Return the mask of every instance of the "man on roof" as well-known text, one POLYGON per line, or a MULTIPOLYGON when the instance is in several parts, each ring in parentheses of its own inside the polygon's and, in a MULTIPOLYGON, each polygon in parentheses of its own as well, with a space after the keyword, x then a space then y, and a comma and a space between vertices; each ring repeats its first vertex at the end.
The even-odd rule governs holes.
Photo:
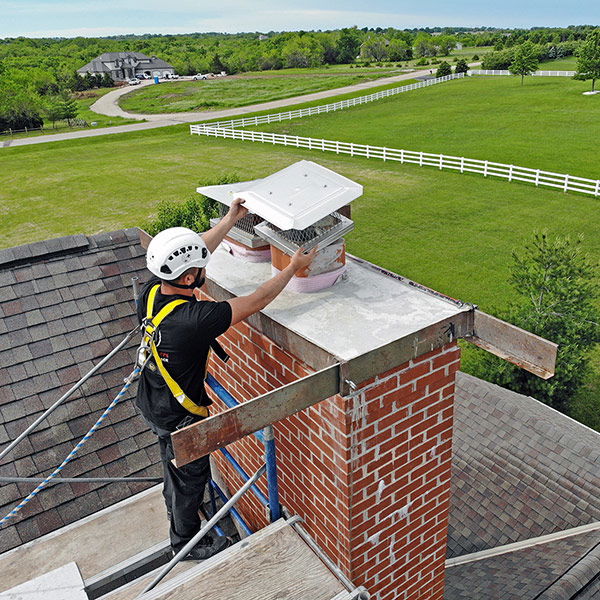
MULTIPOLYGON (((178 553, 200 529, 199 511, 210 472, 209 457, 205 456, 179 468, 171 463, 174 456, 170 435, 174 431, 207 417, 210 400, 204 386, 207 362, 211 349, 224 361, 228 358, 216 340, 227 329, 267 306, 284 288, 296 272, 308 266, 314 258, 315 250, 306 254, 300 249, 292 258, 288 267, 260 286, 251 294, 222 302, 203 301, 199 299, 206 267, 211 255, 232 227, 248 213, 241 199, 235 199, 225 217, 214 227, 201 235, 187 228, 177 227, 162 231, 153 238, 147 249, 147 267, 154 276, 143 289, 137 307, 138 317, 145 327, 144 339, 150 355, 139 381, 136 404, 152 430, 157 434, 164 474, 163 494, 170 522, 170 539, 173 552, 178 553)), ((184 560, 200 560, 208 558, 229 545, 229 539, 223 536, 207 535, 188 554, 184 560)))

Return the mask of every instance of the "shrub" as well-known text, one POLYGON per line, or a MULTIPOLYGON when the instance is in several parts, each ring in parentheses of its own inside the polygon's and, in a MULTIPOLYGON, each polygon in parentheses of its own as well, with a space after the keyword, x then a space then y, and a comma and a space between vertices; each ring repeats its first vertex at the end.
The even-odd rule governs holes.
MULTIPOLYGON (((214 200, 200 194, 196 194, 183 202, 171 201, 163 201, 158 204, 156 217, 143 225, 143 229, 153 236, 165 229, 172 227, 186 227, 199 232, 203 232, 210 228, 210 219, 218 216, 218 203, 214 200)), ((241 179, 233 172, 216 179, 200 181, 198 186, 217 185, 237 182, 241 179)))
POLYGON ((445 61, 444 61, 442 62, 441 62, 438 68, 436 73, 436 77, 443 77, 452 74, 452 69, 450 65, 450 64, 445 61))

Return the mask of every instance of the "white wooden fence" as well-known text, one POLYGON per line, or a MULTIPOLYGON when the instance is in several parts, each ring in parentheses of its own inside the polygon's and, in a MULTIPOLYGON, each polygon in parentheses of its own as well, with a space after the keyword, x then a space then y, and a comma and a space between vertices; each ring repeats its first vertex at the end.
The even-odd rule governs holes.
POLYGON ((570 175, 477 159, 345 142, 256 131, 248 131, 237 128, 266 123, 275 122, 339 110, 383 98, 410 90, 424 87, 452 79, 464 77, 461 73, 405 86, 334 103, 297 110, 229 121, 190 125, 190 133, 193 134, 296 147, 384 160, 453 170, 463 173, 475 173, 504 179, 529 183, 539 186, 554 188, 567 192, 576 192, 600 197, 600 180, 587 179, 570 175))
MULTIPOLYGON (((455 79, 461 79, 465 77, 465 73, 458 73, 438 78, 434 78, 403 86, 380 91, 375 93, 323 105, 279 113, 219 122, 213 122, 202 126, 214 128, 236 128, 275 122, 336 111, 382 99, 409 91, 422 88, 455 79)), ((199 133, 193 129, 191 133, 199 133)))
MULTIPOLYGON (((574 71, 536 71, 531 73, 531 76, 554 76, 573 77, 576 72, 574 71)), ((468 75, 511 75, 511 72, 508 70, 482 70, 472 69, 468 71, 468 75)))

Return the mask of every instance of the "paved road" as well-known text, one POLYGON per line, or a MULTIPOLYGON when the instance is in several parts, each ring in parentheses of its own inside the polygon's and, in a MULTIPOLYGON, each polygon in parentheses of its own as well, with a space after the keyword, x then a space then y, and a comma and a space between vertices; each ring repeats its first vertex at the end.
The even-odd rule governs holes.
MULTIPOLYGON (((92 105, 91 109, 100 114, 147 120, 145 122, 102 128, 81 130, 73 132, 40 136, 10 140, 6 140, 1 147, 11 147, 90 137, 150 129, 184 123, 199 122, 208 120, 229 118, 259 111, 276 109, 339 95, 424 76, 429 75, 429 70, 423 70, 343 87, 254 105, 216 111, 159 114, 149 115, 128 113, 122 110, 117 103, 119 97, 133 90, 129 85, 107 93, 92 105)), ((135 87, 137 88, 153 84, 152 80, 135 87)))

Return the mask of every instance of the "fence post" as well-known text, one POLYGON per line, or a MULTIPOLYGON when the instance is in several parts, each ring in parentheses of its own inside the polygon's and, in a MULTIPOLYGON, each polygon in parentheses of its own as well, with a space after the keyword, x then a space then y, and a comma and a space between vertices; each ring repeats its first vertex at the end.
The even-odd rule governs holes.
POLYGON ((336 154, 339 154, 339 140, 336 140, 336 154))
POLYGON ((443 168, 443 156, 441 153, 439 156, 439 169, 442 170, 443 168))
POLYGON ((402 165, 404 162, 404 149, 400 149, 400 161, 402 165))
POLYGON ((460 172, 463 173, 464 173, 464 157, 461 157, 460 160, 460 172))
POLYGON ((599 196, 600 194, 600 180, 598 180, 596 181, 595 192, 594 196, 599 196))
POLYGON ((485 160, 484 163, 484 171, 483 173, 484 177, 487 177, 488 171, 487 173, 488 167, 488 160, 485 160))
POLYGON ((568 190, 568 184, 569 174, 565 175, 564 187, 563 191, 566 193, 568 190))
POLYGON ((386 147, 383 147, 383 155, 382 157, 384 162, 385 162, 387 157, 386 156, 386 147))
POLYGON ((536 187, 540 185, 539 184, 540 171, 538 168, 536 172, 535 183, 536 187))
POLYGON ((423 153, 422 151, 418 154, 420 154, 419 161, 419 166, 423 166, 423 153))

